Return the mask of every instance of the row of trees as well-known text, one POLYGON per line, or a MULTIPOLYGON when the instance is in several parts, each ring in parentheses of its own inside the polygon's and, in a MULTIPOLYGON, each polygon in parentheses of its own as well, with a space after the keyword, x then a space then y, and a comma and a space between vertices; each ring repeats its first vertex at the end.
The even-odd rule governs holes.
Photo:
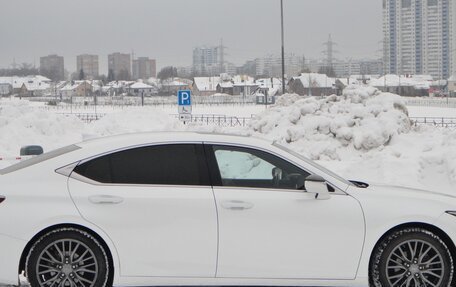
POLYGON ((0 69, 0 76, 8 76, 6 77, 13 76, 22 76, 35 75, 39 74, 39 70, 31 64, 27 63, 23 63, 13 68, 0 69))

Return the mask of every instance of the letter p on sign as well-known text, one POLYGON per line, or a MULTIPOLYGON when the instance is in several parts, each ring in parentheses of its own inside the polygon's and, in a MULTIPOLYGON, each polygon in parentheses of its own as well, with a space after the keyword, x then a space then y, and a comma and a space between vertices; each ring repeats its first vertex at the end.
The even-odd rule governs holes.
POLYGON ((181 106, 191 106, 191 91, 189 90, 180 90, 182 91, 178 91, 178 105, 181 106))

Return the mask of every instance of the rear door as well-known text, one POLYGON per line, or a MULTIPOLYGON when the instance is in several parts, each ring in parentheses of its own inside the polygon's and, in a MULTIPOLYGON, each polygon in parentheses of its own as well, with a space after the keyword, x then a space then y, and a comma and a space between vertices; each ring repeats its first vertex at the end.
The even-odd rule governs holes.
POLYGON ((170 144, 139 147, 113 153, 92 159, 78 166, 72 174, 69 183, 69 189, 73 199, 84 218, 103 229, 113 241, 120 258, 121 276, 215 277, 217 249, 217 218, 212 189, 210 185, 202 144, 191 144, 170 144))

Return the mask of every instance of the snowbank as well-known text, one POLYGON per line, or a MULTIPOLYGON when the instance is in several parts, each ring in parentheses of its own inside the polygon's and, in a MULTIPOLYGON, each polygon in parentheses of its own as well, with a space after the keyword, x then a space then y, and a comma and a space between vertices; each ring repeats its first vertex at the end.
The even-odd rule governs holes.
POLYGON ((393 138, 410 130, 410 122, 405 104, 399 96, 387 93, 382 93, 376 89, 371 87, 349 86, 340 97, 335 95, 320 99, 314 97, 304 98, 294 94, 287 94, 279 98, 274 106, 258 115, 251 123, 250 127, 253 134, 261 135, 280 142, 289 144, 297 150, 314 159, 324 159, 341 160, 341 154, 351 150, 368 151, 388 144, 393 138))
POLYGON ((17 156, 21 146, 35 144, 42 145, 46 151, 60 147, 66 143, 73 143, 82 140, 80 131, 84 128, 84 124, 78 119, 74 117, 68 117, 46 111, 30 105, 28 101, 13 100, 1 101, 0 112, 0 157, 17 156))
POLYGON ((373 183, 379 183, 402 186, 406 186, 451 194, 455 196, 456 174, 456 152, 454 148, 456 144, 456 132, 449 130, 441 130, 431 127, 422 127, 407 134, 403 134, 397 137, 386 146, 360 154, 346 154, 343 161, 322 160, 317 162, 343 176, 350 179, 364 180, 373 183))
POLYGON ((156 109, 144 109, 139 112, 136 110, 127 110, 108 114, 100 120, 89 124, 85 124, 75 116, 58 114, 44 109, 32 106, 28 101, 12 100, 10 101, 1 101, 0 110, 0 157, 14 157, 19 155, 19 151, 21 146, 34 144, 43 146, 44 150, 47 151, 71 144, 76 143, 88 138, 105 136, 126 133, 149 131, 160 131, 181 130, 185 128, 176 118, 171 116, 156 109))

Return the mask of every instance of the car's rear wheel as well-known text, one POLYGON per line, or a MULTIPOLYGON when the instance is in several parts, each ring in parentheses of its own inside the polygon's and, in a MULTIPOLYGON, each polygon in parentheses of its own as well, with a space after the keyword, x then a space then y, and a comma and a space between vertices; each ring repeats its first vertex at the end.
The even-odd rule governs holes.
POLYGON ((32 287, 106 287, 109 276, 109 263, 106 252, 98 240, 87 232, 72 228, 63 228, 48 232, 37 240, 33 245, 28 255, 26 263, 26 274, 31 286, 32 287))
POLYGON ((448 247, 440 237, 428 230, 416 228, 406 228, 406 229, 395 231, 385 238, 378 246, 374 252, 370 267, 372 283, 377 287, 420 287, 424 286, 441 287, 449 287, 453 277, 453 259, 450 251, 448 247))

